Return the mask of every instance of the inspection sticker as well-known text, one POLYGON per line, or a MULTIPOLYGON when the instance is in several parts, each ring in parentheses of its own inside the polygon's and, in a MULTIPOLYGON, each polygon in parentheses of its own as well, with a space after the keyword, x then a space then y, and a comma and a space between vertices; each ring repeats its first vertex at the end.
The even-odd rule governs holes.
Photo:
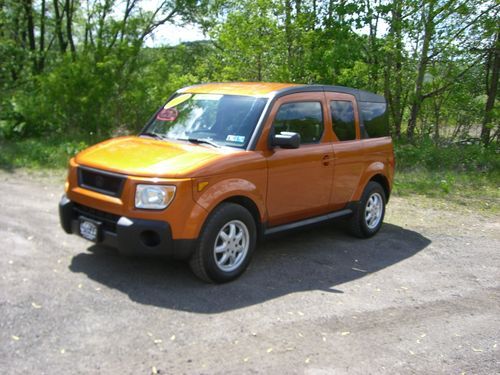
POLYGON ((242 144, 245 142, 245 136, 233 135, 228 135, 226 138, 226 142, 228 142, 242 144))

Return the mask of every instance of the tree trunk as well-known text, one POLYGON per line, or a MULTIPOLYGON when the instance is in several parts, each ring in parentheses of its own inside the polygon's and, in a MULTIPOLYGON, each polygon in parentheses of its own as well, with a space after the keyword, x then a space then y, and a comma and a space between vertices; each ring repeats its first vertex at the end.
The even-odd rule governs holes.
MULTIPOLYGON (((4 36, 4 26, 3 17, 0 17, 0 37, 4 36)), ((5 5, 4 3, 4 0, 0 0, 0 14, 4 15, 3 14, 3 10, 5 5)))
POLYGON ((290 80, 293 80, 294 75, 293 62, 292 64, 293 56, 293 47, 292 22, 292 17, 291 13, 292 11, 291 0, 285 0, 285 33, 287 53, 287 62, 290 80))
POLYGON ((389 37, 391 51, 386 54, 386 61, 384 73, 384 92, 388 102, 389 110, 393 123, 393 127, 392 134, 399 139, 401 135, 401 127, 404 109, 402 105, 402 63, 403 59, 402 52, 403 47, 402 36, 402 0, 394 0, 392 4, 389 37), (392 76, 393 81, 390 80, 392 76))
POLYGON ((492 63, 487 65, 487 70, 491 69, 491 79, 486 81, 486 86, 487 98, 481 132, 481 139, 484 145, 488 145, 491 141, 490 137, 491 131, 490 123, 497 93, 500 64, 500 32, 498 29, 497 31, 494 43, 492 47, 491 56, 492 63))
POLYGON ((75 58, 76 52, 76 51, 73 39, 72 30, 72 23, 74 8, 74 4, 73 0, 66 0, 65 2, 66 20, 66 34, 67 40, 69 44, 71 53, 74 61, 75 58))
POLYGON ((41 5, 40 24, 39 47, 39 56, 37 64, 37 72, 39 73, 43 71, 45 62, 45 21, 46 5, 46 1, 42 0, 41 5))
POLYGON ((28 40, 29 44, 29 49, 34 53, 36 46, 34 28, 33 12, 32 5, 32 0, 24 0, 23 4, 24 6, 25 14, 28 40))
POLYGON ((418 70, 411 106, 410 118, 408 122, 407 135, 408 139, 412 140, 414 136, 417 120, 423 98, 422 92, 424 79, 427 68, 429 47, 434 33, 434 3, 432 0, 429 4, 429 8, 426 16, 425 7, 422 11, 422 19, 424 23, 424 37, 418 65, 418 70))
POLYGON ((65 53, 66 52, 67 44, 64 40, 62 29, 62 22, 63 14, 60 13, 59 5, 58 0, 54 0, 53 3, 54 3, 55 21, 55 33, 56 33, 59 44, 60 51, 61 53, 65 53))

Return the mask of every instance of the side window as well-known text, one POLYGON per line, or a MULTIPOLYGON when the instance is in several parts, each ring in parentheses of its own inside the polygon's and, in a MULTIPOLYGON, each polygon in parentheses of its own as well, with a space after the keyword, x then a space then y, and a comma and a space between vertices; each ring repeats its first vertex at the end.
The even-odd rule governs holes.
POLYGON ((295 102, 293 103, 287 103, 282 105, 277 113, 273 124, 276 134, 283 132, 295 132, 300 134, 302 144, 311 143, 317 143, 320 141, 324 128, 321 102, 295 102))
POLYGON ((364 126, 370 138, 381 137, 389 136, 388 117, 387 108, 386 103, 360 102, 361 115, 363 119, 364 126))
POLYGON ((353 103, 350 101, 335 100, 330 102, 330 109, 332 118, 333 130, 340 141, 352 140, 356 139, 356 133, 354 112, 353 103))

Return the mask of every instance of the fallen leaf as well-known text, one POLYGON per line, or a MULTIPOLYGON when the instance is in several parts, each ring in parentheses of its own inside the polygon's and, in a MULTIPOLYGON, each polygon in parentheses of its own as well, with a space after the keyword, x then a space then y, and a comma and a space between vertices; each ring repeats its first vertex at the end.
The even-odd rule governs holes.
POLYGON ((409 350, 409 352, 411 355, 415 355, 415 353, 411 350, 409 350))
POLYGON ((475 352, 483 352, 483 350, 481 349, 479 349, 472 347, 472 350, 475 352))
POLYGON ((37 304, 34 302, 32 302, 32 307, 36 309, 40 309, 42 306, 37 304))
POLYGON ((424 333, 419 336, 422 338, 423 338, 427 335, 424 333))
POLYGON ((28 236, 28 238, 26 238, 30 241, 33 240, 34 236, 28 236))
POLYGON ((96 291, 100 291, 102 289, 100 287, 96 287, 95 289, 96 291))
POLYGON ((303 337, 304 337, 302 333, 301 334, 299 331, 298 336, 303 337))
POLYGON ((64 348, 60 350, 61 355, 62 354, 65 354, 65 349, 64 348))
POLYGON ((307 364, 310 363, 310 358, 309 357, 305 359, 305 363, 307 364))
POLYGON ((248 362, 249 361, 249 357, 247 357, 243 359, 243 362, 248 362))
POLYGON ((345 331, 340 333, 342 334, 340 335, 345 336, 350 334, 350 332, 349 331, 345 331))
POLYGON ((300 311, 296 312, 299 314, 297 315, 304 316, 304 313, 300 311))
POLYGON ((154 365, 151 369, 151 373, 154 374, 158 374, 158 372, 155 366, 154 365))
POLYGON ((81 289, 83 285, 82 284, 78 284, 78 288, 80 288, 81 289))
POLYGON ((326 337, 323 336, 322 338, 323 342, 326 342, 326 337))
POLYGON ((273 350, 273 348, 268 348, 267 351, 267 353, 271 353, 273 350))
POLYGON ((13 335, 10 337, 15 341, 19 341, 20 339, 20 337, 13 335))
POLYGON ((161 339, 155 339, 154 342, 155 344, 159 344, 163 342, 162 341, 161 339))
POLYGON ((174 341, 176 338, 175 334, 174 336, 173 334, 170 338, 171 341, 174 341))
POLYGON ((253 336, 257 336, 257 333, 255 332, 251 332, 252 337, 253 336))

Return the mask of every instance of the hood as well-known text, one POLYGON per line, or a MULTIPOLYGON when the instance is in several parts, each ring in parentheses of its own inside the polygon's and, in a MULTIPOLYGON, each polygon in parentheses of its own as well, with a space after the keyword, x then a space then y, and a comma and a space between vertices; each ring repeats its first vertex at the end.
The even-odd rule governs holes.
POLYGON ((79 153, 75 159, 78 164, 90 167, 136 176, 159 177, 188 177, 193 170, 211 160, 221 156, 228 151, 209 148, 212 146, 184 144, 131 136, 117 138, 102 142, 79 153))

